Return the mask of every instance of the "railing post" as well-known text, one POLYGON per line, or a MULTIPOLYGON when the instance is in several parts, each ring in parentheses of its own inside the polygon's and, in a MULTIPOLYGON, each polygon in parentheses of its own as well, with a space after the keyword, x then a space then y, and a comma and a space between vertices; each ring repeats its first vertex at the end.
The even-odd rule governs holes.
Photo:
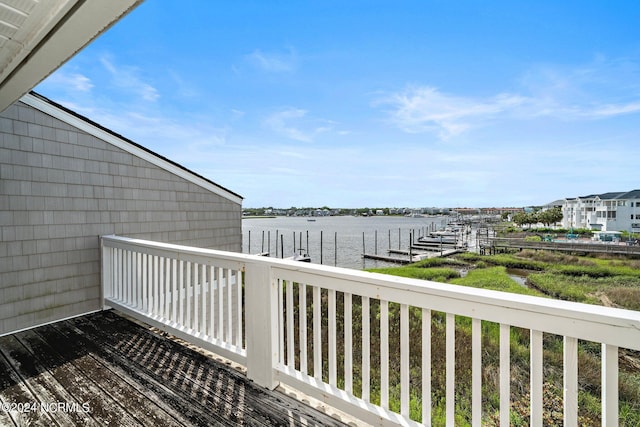
POLYGON ((247 377, 259 385, 272 390, 278 386, 278 382, 275 377, 275 366, 278 360, 278 327, 277 300, 277 282, 272 279, 271 270, 268 264, 261 262, 257 263, 247 263, 245 273, 245 312, 246 334, 247 377))
POLYGON ((112 295, 112 275, 113 271, 112 254, 113 249, 105 247, 102 236, 100 239, 101 271, 101 279, 100 300, 100 304, 103 310, 107 308, 105 303, 106 297, 112 295))

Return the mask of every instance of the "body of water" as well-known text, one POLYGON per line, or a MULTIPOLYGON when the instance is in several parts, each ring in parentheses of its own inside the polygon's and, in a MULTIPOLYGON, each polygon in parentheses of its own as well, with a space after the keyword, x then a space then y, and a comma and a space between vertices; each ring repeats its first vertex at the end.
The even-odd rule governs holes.
POLYGON ((389 248, 407 250, 411 233, 416 237, 444 228, 451 217, 445 216, 415 217, 378 216, 368 217, 337 216, 333 217, 312 217, 243 218, 243 252, 254 254, 267 252, 273 257, 289 257, 294 255, 300 247, 311 256, 311 262, 357 269, 373 268, 391 265, 386 262, 362 258, 364 233, 364 252, 373 254, 386 255, 389 248))

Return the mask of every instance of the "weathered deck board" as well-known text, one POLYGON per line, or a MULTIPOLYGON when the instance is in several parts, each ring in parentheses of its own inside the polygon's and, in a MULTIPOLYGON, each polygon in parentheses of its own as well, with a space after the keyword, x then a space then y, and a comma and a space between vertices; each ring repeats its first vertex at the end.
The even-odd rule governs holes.
POLYGON ((51 425, 52 421, 48 414, 44 413, 42 414, 30 411, 9 411, 13 405, 33 403, 36 399, 23 380, 13 368, 5 357, 3 348, 5 342, 14 339, 9 336, 7 337, 0 337, 0 374, 0 405, 2 405, 1 414, 6 415, 3 425, 9 425, 21 426, 25 425, 46 426, 51 425), (9 417, 9 421, 5 420, 9 417))
POLYGON ((201 425, 301 425, 318 426, 343 425, 338 421, 278 392, 265 390, 252 384, 244 375, 172 340, 167 339, 112 312, 102 312, 0 338, 0 404, 46 402, 89 404, 89 411, 34 411, 22 413, 0 409, 0 425, 201 425))
MULTIPOLYGON (((76 346, 65 345, 68 341, 52 327, 45 327, 38 332, 28 331, 20 336, 20 340, 35 354, 50 364, 48 368, 57 366, 68 361, 65 366, 68 373, 74 374, 76 379, 71 384, 91 381, 87 387, 95 393, 87 393, 84 389, 75 395, 91 399, 87 401, 92 409, 93 416, 105 412, 105 406, 114 404, 118 402, 129 401, 126 411, 114 420, 105 419, 104 422, 117 422, 117 424, 127 424, 136 425, 139 420, 152 419, 159 421, 157 425, 177 426, 181 425, 160 408, 156 406, 147 404, 147 399, 142 397, 128 384, 93 357, 76 346), (96 388, 99 384, 111 399, 95 401, 94 394, 99 393, 96 388), (87 378, 85 373, 91 373, 91 377, 87 378), (84 377, 82 382, 78 379, 84 377)), ((65 379, 67 372, 62 371, 62 376, 59 380, 62 385, 66 384, 65 379)), ((101 425, 103 420, 98 419, 101 425)), ((58 378, 55 372, 54 377, 58 378)))

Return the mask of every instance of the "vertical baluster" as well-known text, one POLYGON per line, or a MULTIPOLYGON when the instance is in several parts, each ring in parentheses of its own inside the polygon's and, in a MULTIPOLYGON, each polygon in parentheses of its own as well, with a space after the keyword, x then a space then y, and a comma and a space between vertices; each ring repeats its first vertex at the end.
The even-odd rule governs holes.
POLYGON ((108 295, 111 298, 116 298, 117 290, 117 268, 118 270, 117 262, 117 249, 113 248, 108 248, 110 260, 110 274, 108 278, 109 282, 108 292, 104 295, 108 295))
POLYGON ((123 280, 122 273, 122 268, 121 249, 115 249, 114 274, 114 295, 118 301, 121 299, 121 288, 123 285, 122 278, 123 280))
POLYGON ((178 260, 178 281, 177 286, 178 292, 177 296, 178 314, 178 324, 183 327, 185 323, 184 302, 185 286, 184 270, 185 268, 183 260, 178 260))
POLYGON ((137 251, 135 259, 136 283, 136 308, 141 310, 142 304, 142 284, 143 286, 142 279, 143 272, 141 266, 142 253, 138 252, 137 251))
POLYGON ((564 410, 564 427, 578 427, 578 339, 565 336, 563 339, 563 376, 564 390, 563 394, 564 410))
POLYGON ((236 345, 238 348, 242 348, 243 342, 243 329, 244 327, 242 319, 243 319, 243 279, 243 271, 237 271, 236 295, 237 295, 236 308, 236 323, 237 327, 236 340, 236 345))
POLYGON ((140 285, 137 279, 138 277, 136 259, 137 261, 137 252, 132 250, 131 255, 131 284, 132 282, 131 291, 132 293, 130 303, 133 307, 137 307, 137 298, 138 290, 140 285))
POLYGON ((329 353, 329 384, 337 387, 337 357, 336 316, 336 291, 330 289, 328 292, 328 335, 329 345, 328 349, 329 353))
POLYGON ((171 258, 165 258, 165 307, 163 315, 165 319, 169 320, 171 316, 172 298, 173 297, 171 275, 171 266, 172 262, 171 258))
POLYGON ((153 306, 153 314, 157 316, 160 311, 160 307, 162 303, 161 299, 162 297, 162 289, 160 273, 161 269, 160 264, 160 256, 153 256, 153 284, 155 296, 155 302, 153 306))
POLYGON ((427 426, 431 425, 431 322, 431 310, 427 309, 422 309, 422 361, 421 359, 422 368, 422 424, 427 426))
POLYGON ((232 343, 232 295, 233 281, 235 277, 233 270, 227 268, 227 285, 226 287, 227 303, 225 319, 227 323, 226 334, 226 338, 225 342, 232 343))
POLYGON ((135 251, 128 251, 128 267, 129 289, 129 293, 127 301, 128 305, 134 306, 135 302, 135 288, 136 284, 135 282, 134 261, 134 257, 135 251))
POLYGON ((186 310, 186 314, 185 327, 189 329, 191 328, 191 301, 192 283, 191 266, 191 262, 186 261, 185 288, 186 310))
POLYGON ((125 253, 123 249, 118 249, 118 265, 119 269, 118 280, 118 299, 124 302, 125 288, 126 285, 125 280, 126 280, 125 275, 126 270, 125 265, 125 253))
POLYGON ((206 297, 207 285, 207 279, 206 275, 207 271, 206 264, 201 264, 201 276, 200 293, 201 313, 199 320, 198 330, 202 336, 206 336, 206 329, 207 301, 206 297))
POLYGON ((480 427, 482 420, 482 349, 481 320, 473 317, 472 322, 472 423, 473 427, 480 427))
POLYGON ((380 404, 384 409, 389 409, 389 348, 388 341, 389 335, 388 312, 388 302, 380 299, 380 357, 381 389, 380 404))
POLYGON ((306 293, 306 286, 303 282, 298 284, 299 294, 299 325, 300 365, 300 370, 303 374, 307 374, 307 316, 306 293))
POLYGON ((401 364, 400 368, 401 376, 400 384, 401 390, 401 415, 409 418, 409 390, 410 386, 409 365, 409 358, 410 354, 409 343, 409 325, 408 306, 405 304, 401 304, 400 311, 400 348, 401 364))
POLYGON ((209 336, 212 340, 215 336, 215 312, 216 314, 215 305, 215 292, 217 284, 217 267, 211 265, 209 274, 210 274, 209 302, 209 336))
POLYGON ((294 341, 294 318, 293 295, 293 285, 292 281, 288 280, 286 282, 286 305, 285 309, 286 317, 286 345, 287 365, 292 368, 295 368, 295 361, 294 354, 295 356, 294 341))
POLYGON ((151 315, 153 308, 153 303, 154 299, 153 292, 153 258, 150 254, 146 254, 145 271, 145 276, 147 296, 147 305, 146 314, 151 315))
POLYGON ((362 306, 362 399, 366 402, 370 402, 370 306, 369 297, 364 297, 363 295, 361 304, 362 306))
POLYGON ((147 267, 148 260, 148 256, 145 252, 141 254, 142 259, 141 260, 142 282, 142 308, 143 312, 148 313, 149 309, 148 274, 147 267))
POLYGON ((179 301, 179 288, 177 270, 177 263, 178 265, 177 259, 173 258, 172 261, 172 311, 171 319, 174 323, 178 321, 178 313, 177 308, 179 301))
POLYGON ((122 256, 123 288, 122 296, 122 300, 125 304, 128 302, 129 282, 128 256, 129 251, 123 250, 122 256))
POLYGON ((131 251, 127 250, 125 252, 125 262, 124 266, 125 270, 125 286, 124 301, 128 306, 131 302, 131 286, 132 288, 131 280, 131 251))
POLYGON ((150 254, 145 254, 144 267, 144 283, 143 287, 146 295, 145 311, 147 314, 151 314, 152 308, 153 299, 152 288, 152 258, 150 254))
POLYGON ((218 276, 217 309, 217 338, 221 341, 223 341, 223 328, 224 324, 223 309, 224 294, 225 280, 225 269, 219 266, 218 271, 218 276))
POLYGON ((165 259, 167 258, 162 257, 158 257, 158 270, 159 272, 158 277, 159 299, 159 308, 156 314, 161 317, 163 317, 165 309, 166 302, 165 283, 165 259))
POLYGON ((542 427, 543 421, 543 334, 541 331, 531 330, 530 333, 530 413, 530 425, 535 426, 542 427))
POLYGON ((509 426, 510 420, 510 326, 507 324, 500 324, 500 422, 501 426, 509 426))
POLYGON ((446 316, 446 426, 454 426, 455 422, 455 315, 451 313, 447 313, 446 316))
POLYGON ((278 326, 279 348, 279 362, 284 365, 285 363, 285 343, 284 306, 284 290, 283 288, 284 284, 282 280, 278 279, 278 326))
POLYGON ((323 363, 322 358, 322 345, 321 322, 321 316, 322 312, 321 307, 321 289, 317 286, 313 286, 313 328, 314 370, 314 378, 321 381, 322 379, 322 367, 323 363))
POLYGON ((353 393, 353 364, 352 355, 353 351, 352 334, 353 327, 352 326, 352 294, 344 292, 344 362, 345 390, 349 393, 353 393))
POLYGON ((129 271, 130 281, 130 295, 129 304, 135 307, 136 301, 136 289, 138 285, 136 280, 137 276, 136 273, 135 264, 136 252, 130 250, 129 261, 129 267, 130 273, 129 271))
POLYGON ((198 294, 200 281, 199 274, 200 268, 200 264, 194 262, 193 267, 193 307, 194 313, 192 323, 192 328, 196 334, 199 333, 199 314, 200 306, 198 298, 198 294))
POLYGON ((602 349, 602 376, 601 380, 602 384, 602 394, 601 398, 602 404, 602 426, 617 426, 619 418, 618 409, 619 386, 618 381, 618 346, 608 345, 603 343, 601 347, 602 349))

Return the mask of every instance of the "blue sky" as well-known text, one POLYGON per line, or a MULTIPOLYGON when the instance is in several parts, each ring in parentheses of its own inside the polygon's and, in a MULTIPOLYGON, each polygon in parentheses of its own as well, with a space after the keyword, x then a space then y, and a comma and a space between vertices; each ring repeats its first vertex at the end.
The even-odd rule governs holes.
POLYGON ((446 1, 442 0, 364 1, 270 1, 148 0, 36 87, 36 91, 246 197, 243 206, 418 207, 468 207, 540 205, 560 198, 640 188, 640 1, 446 1))

